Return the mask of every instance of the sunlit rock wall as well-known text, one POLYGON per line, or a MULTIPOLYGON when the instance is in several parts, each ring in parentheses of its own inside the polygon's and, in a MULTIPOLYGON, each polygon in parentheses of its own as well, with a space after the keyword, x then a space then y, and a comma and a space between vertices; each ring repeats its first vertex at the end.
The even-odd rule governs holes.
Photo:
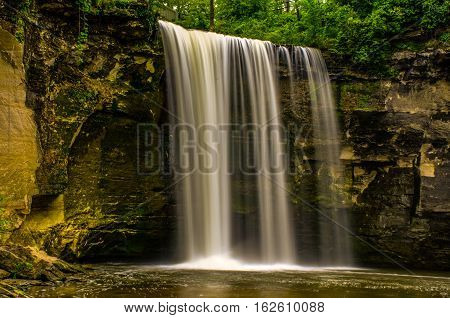
POLYGON ((5 242, 10 236, 13 231, 21 226, 23 221, 30 212, 32 197, 37 191, 35 173, 38 163, 39 149, 33 110, 26 106, 26 87, 24 67, 22 62, 23 54, 23 45, 14 37, 12 29, 6 30, 8 25, 4 24, 5 30, 0 25, 0 243, 5 242))
MULTIPOLYGON (((8 79, 7 83, 19 89, 4 89, 10 96, 17 91, 17 103, 7 102, 18 111, 22 103, 22 125, 28 124, 33 110, 38 134, 37 142, 41 148, 39 164, 30 165, 30 178, 35 176, 34 193, 29 193, 27 199, 27 215, 10 236, 11 241, 44 249, 52 255, 67 259, 138 258, 156 259, 171 256, 171 243, 173 236, 173 220, 170 197, 163 191, 168 181, 160 175, 145 173, 148 167, 140 167, 138 159, 138 124, 157 124, 164 120, 161 111, 163 107, 163 64, 161 46, 156 35, 156 15, 145 1, 136 1, 123 6, 107 5, 91 12, 80 13, 75 1, 38 0, 30 7, 25 20, 24 59, 27 80, 17 75, 17 84, 8 79), (25 108, 25 88, 27 105, 31 110, 25 108)), ((36 161, 36 154, 22 147, 14 153, 10 152, 17 162, 36 161), (16 157, 19 153, 28 160, 16 157)), ((3 142, 3 118, 7 119, 2 111, 2 146, 3 142)), ((34 138, 34 130, 26 133, 34 138)), ((28 125, 35 129, 32 120, 28 125)), ((26 194, 21 192, 22 201, 26 194)), ((21 63, 21 55, 16 58, 21 63)), ((13 128, 18 124, 13 120, 13 128)))

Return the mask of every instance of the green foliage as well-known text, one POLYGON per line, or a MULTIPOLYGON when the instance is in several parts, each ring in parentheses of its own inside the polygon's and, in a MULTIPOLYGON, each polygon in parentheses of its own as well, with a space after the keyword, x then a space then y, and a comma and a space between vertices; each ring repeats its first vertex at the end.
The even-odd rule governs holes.
POLYGON ((150 35, 156 30, 157 20, 158 15, 156 14, 153 0, 147 0, 147 6, 144 8, 137 9, 137 14, 140 19, 141 19, 148 30, 150 35))
POLYGON ((77 47, 78 63, 81 64, 82 62, 81 56, 88 40, 89 25, 88 22, 87 15, 92 9, 92 0, 76 0, 80 12, 80 16, 79 27, 80 25, 79 34, 77 40, 77 44, 76 49, 77 47))
POLYGON ((437 0, 425 0, 421 1, 422 7, 423 15, 421 19, 421 26, 427 29, 431 30, 441 26, 444 26, 448 24, 448 18, 450 10, 450 1, 446 0, 441 1, 437 0))
POLYGON ((16 22, 15 20, 16 25, 15 38, 21 43, 23 43, 25 39, 25 24, 24 20, 27 19, 30 12, 31 4, 32 4, 32 0, 22 0, 17 2, 16 8, 19 14, 15 16, 16 22))
POLYGON ((6 233, 9 228, 10 222, 8 220, 0 218, 0 234, 6 233))
MULTIPOLYGON (((398 46, 392 45, 396 38, 411 30, 418 30, 430 34, 440 28, 446 28, 448 24, 448 15, 450 7, 450 0, 292 0, 289 13, 283 10, 284 0, 216 0, 216 32, 244 37, 268 40, 276 43, 319 47, 331 51, 338 58, 349 59, 357 65, 369 67, 374 66, 380 68, 398 46)), ((209 0, 156 0, 179 11, 179 24, 189 28, 208 29, 209 23, 209 0)), ((441 41, 446 42, 449 38, 443 33, 441 41)))
POLYGON ((95 92, 89 90, 78 88, 74 88, 69 90, 67 94, 69 99, 70 99, 76 102, 83 103, 87 103, 87 102, 95 100, 98 94, 95 92))
MULTIPOLYGON (((79 27, 79 33, 77 38, 76 53, 78 57, 78 64, 84 63, 82 58, 83 52, 87 47, 87 43, 89 39, 89 26, 88 15, 100 15, 105 10, 114 8, 127 9, 134 3, 138 2, 138 0, 75 0, 80 13, 79 27)), ((153 29, 156 23, 157 15, 154 11, 153 5, 155 0, 144 0, 148 3, 146 7, 137 7, 136 12, 137 16, 141 19, 144 24, 149 30, 149 34, 153 33, 153 29)))
POLYGON ((217 0, 218 6, 218 12, 221 18, 227 20, 234 20, 236 19, 243 20, 247 18, 253 18, 257 17, 264 18, 270 15, 270 10, 276 9, 274 1, 270 0, 217 0))
POLYGON ((27 262, 20 262, 16 264, 14 269, 11 271, 11 275, 13 279, 15 279, 19 277, 22 277, 24 273, 29 272, 33 269, 33 265, 31 263, 27 262))
POLYGON ((6 233, 8 230, 10 225, 10 221, 5 218, 2 216, 5 210, 3 209, 5 208, 0 208, 0 234, 6 233))
POLYGON ((6 201, 6 199, 4 196, 0 195, 0 235, 4 233, 9 229, 10 221, 6 219, 4 215, 5 211, 4 205, 6 201))
POLYGON ((7 232, 9 228, 10 224, 10 221, 5 218, 4 218, 3 214, 4 214, 5 209, 0 207, 0 235, 7 232))
POLYGON ((439 40, 443 42, 444 43, 449 44, 450 42, 450 32, 446 32, 442 34, 439 38, 439 40))
POLYGON ((207 30, 209 27, 209 0, 169 0, 165 1, 159 0, 155 0, 155 4, 164 5, 168 7, 173 8, 177 11, 179 18, 178 23, 186 28, 195 29, 202 29, 207 30))
POLYGON ((68 116, 73 115, 73 112, 85 108, 87 104, 95 102, 98 95, 98 93, 85 88, 86 87, 73 87, 66 90, 63 90, 56 96, 55 101, 59 112, 68 116))

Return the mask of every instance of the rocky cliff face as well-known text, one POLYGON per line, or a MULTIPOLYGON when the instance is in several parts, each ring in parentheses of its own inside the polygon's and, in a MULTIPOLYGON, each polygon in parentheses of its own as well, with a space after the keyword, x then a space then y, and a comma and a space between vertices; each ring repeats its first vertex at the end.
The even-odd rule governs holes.
MULTIPOLYGON (((450 269, 450 237, 448 229, 450 224, 449 161, 449 147, 450 127, 448 114, 450 97, 448 74, 449 50, 431 49, 423 52, 399 52, 394 55, 392 63, 398 74, 394 79, 369 81, 365 80, 337 81, 338 104, 343 116, 345 136, 343 157, 352 173, 352 181, 353 220, 358 233, 396 260, 408 266, 450 269)), ((364 261, 370 264, 375 257, 371 252, 364 261)))
MULTIPOLYGON (((450 269, 450 238, 448 230, 450 225, 449 166, 448 146, 450 133, 448 112, 450 100, 448 78, 449 50, 431 48, 421 52, 402 51, 395 54, 392 61, 392 67, 397 73, 395 78, 383 79, 333 66, 333 59, 329 60, 343 135, 341 158, 345 164, 346 171, 344 176, 331 176, 332 180, 340 177, 344 187, 341 192, 346 199, 341 208, 346 208, 352 221, 353 242, 357 264, 371 266, 396 266, 401 265, 413 268, 450 269)), ((304 83, 298 80, 294 85, 294 99, 289 98, 290 89, 285 79, 282 89, 285 122, 297 128, 297 134, 291 142, 294 146, 293 164, 296 170, 291 182, 295 193, 293 200, 297 203, 297 218, 300 224, 312 214, 317 213, 297 200, 303 198, 313 203, 318 199, 313 184, 318 173, 313 150, 309 108, 305 107, 309 103, 304 83)), ((308 251, 308 244, 318 244, 313 225, 311 229, 304 230, 298 244, 308 251)))
MULTIPOLYGON (((17 12, 4 5, 13 2, 2 0, 0 22, 0 71, 8 75, 0 79, 0 139, 2 155, 0 159, 0 192, 1 196, 0 236, 2 241, 44 250, 51 255, 73 260, 85 259, 147 257, 153 260, 172 257, 175 220, 172 205, 170 181, 159 174, 147 173, 150 169, 138 148, 144 147, 147 153, 156 151, 156 146, 145 141, 145 125, 165 122, 163 48, 156 35, 155 13, 141 0, 126 6, 104 7, 95 12, 80 13, 73 1, 57 0, 36 0, 23 20, 25 38, 17 26, 17 12), (13 35, 24 42, 24 55, 22 60, 22 46, 13 35)), ((397 78, 383 79, 331 67, 343 134, 342 158, 346 166, 341 192, 345 198, 341 205, 350 212, 354 232, 361 238, 354 240, 358 264, 395 266, 394 261, 406 266, 439 269, 450 269, 450 200, 449 196, 448 49, 432 49, 421 52, 398 52, 391 63, 398 73, 397 78)), ((288 96, 290 89, 284 80, 282 85, 283 113, 286 122, 302 129, 299 134, 292 136, 294 176, 291 181, 294 193, 314 204, 317 200, 314 184, 318 172, 314 167, 314 150, 311 146, 309 103, 304 82, 296 82, 293 99, 288 96)), ((301 223, 315 212, 293 197, 299 226, 311 244, 316 241, 314 227, 306 228, 301 223)), ((300 253, 308 249, 307 244, 300 244, 300 253)))
MULTIPOLYGON (((29 175, 36 178, 34 193, 28 194, 28 206, 24 206, 27 216, 8 231, 9 241, 42 248, 51 254, 67 259, 138 257, 155 259, 159 256, 170 256, 173 221, 169 198, 163 190, 167 181, 159 175, 145 173, 149 169, 137 150, 140 145, 148 152, 155 146, 146 145, 145 136, 138 130, 140 124, 159 124, 164 101, 162 91, 163 62, 160 44, 156 36, 156 15, 145 1, 136 1, 124 6, 103 6, 81 13, 74 1, 36 1, 24 17, 26 88, 17 76, 22 89, 19 106, 34 115, 35 121, 30 121, 30 136, 33 127, 37 127, 37 141, 41 150, 40 162, 29 169, 36 171, 29 175), (25 109, 25 88, 27 96, 25 109)), ((34 159, 29 150, 21 149, 29 160, 34 159)), ((17 55, 18 65, 22 65, 22 57, 17 55)), ((22 13, 11 9, 16 16, 22 13)), ((25 123, 25 115, 19 118, 25 123)), ((14 188, 7 184, 7 189, 14 188)))
POLYGON ((5 23, 0 26, 0 150, 0 242, 8 239, 12 231, 19 227, 21 223, 29 213, 32 196, 37 192, 35 173, 38 163, 38 145, 36 137, 36 127, 32 110, 25 105, 26 94, 25 75, 23 62, 23 46, 12 34, 12 25, 5 23))

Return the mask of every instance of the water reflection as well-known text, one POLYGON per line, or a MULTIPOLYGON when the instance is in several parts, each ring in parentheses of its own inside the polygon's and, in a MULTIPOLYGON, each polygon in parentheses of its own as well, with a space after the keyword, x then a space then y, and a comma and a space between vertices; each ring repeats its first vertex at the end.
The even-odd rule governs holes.
POLYGON ((450 297, 450 273, 422 272, 418 275, 412 276, 398 271, 376 270, 332 270, 298 271, 230 271, 186 270, 149 266, 127 265, 93 265, 85 274, 71 277, 64 283, 52 285, 30 287, 28 291, 33 297, 131 297, 135 298, 146 297, 162 297, 166 298, 175 297, 265 297, 319 297, 450 297))

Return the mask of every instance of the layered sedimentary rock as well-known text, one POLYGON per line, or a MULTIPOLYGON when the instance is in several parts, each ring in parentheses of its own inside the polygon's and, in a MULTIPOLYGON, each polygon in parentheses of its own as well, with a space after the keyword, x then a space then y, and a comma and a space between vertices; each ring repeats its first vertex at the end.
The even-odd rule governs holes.
POLYGON ((26 106, 26 91, 25 74, 23 62, 23 46, 11 33, 11 29, 8 30, 8 25, 4 24, 0 29, 0 243, 8 239, 12 231, 18 228, 29 213, 32 196, 37 192, 35 173, 38 163, 39 150, 33 110, 26 106))
MULTIPOLYGON (((448 144, 450 133, 449 117, 448 50, 431 48, 422 52, 399 52, 394 54, 391 67, 398 73, 394 78, 382 79, 346 69, 331 67, 337 102, 343 129, 341 158, 347 166, 342 192, 347 198, 342 207, 348 209, 353 225, 349 230, 353 231, 356 263, 371 266, 399 266, 450 269, 450 238, 448 229, 450 225, 449 166, 448 144)), ((293 99, 288 98, 290 88, 285 85, 282 89, 286 122, 298 128, 294 139, 293 164, 296 169, 292 179, 293 187, 298 198, 293 197, 299 207, 297 211, 300 221, 315 212, 300 203, 300 197, 312 202, 316 200, 316 192, 312 185, 320 171, 315 171, 312 163, 316 160, 310 134, 310 110, 305 108, 304 83, 298 82, 295 86, 293 99)), ((310 242, 314 242, 315 233, 310 233, 310 242)))
MULTIPOLYGON (((155 146, 146 144, 145 126, 139 131, 139 124, 159 124, 163 107, 162 55, 156 33, 155 14, 145 1, 136 1, 125 6, 104 6, 90 12, 80 12, 76 3, 71 1, 35 1, 22 18, 25 29, 25 52, 26 88, 22 75, 20 102, 23 109, 35 114, 35 120, 30 120, 30 127, 37 127, 37 141, 41 149, 41 156, 30 170, 30 178, 35 177, 34 192, 28 195, 26 214, 8 234, 10 242, 42 248, 51 254, 67 259, 118 257, 149 257, 153 259, 170 251, 173 222, 168 197, 163 191, 167 182, 160 174, 147 172, 155 170, 144 161, 145 154, 155 150, 155 146), (136 151, 140 145, 144 152, 136 151), (25 108, 25 90, 27 95, 25 108)), ((29 150, 20 149, 28 159, 37 161, 29 150)), ((11 95, 13 91, 6 88, 1 92, 11 95)), ((20 11, 10 11, 20 16, 20 11)), ((9 85, 17 86, 8 79, 9 85)), ((21 56, 16 59, 22 64, 21 56)), ((7 189, 14 188, 7 184, 7 189)))
MULTIPOLYGON (((126 7, 106 7, 95 13, 84 13, 80 23, 80 12, 72 0, 37 0, 24 18, 25 32, 17 28, 12 18, 18 12, 7 11, 3 0, 0 4, 0 69, 8 76, 0 78, 0 195, 0 236, 4 242, 44 250, 51 255, 69 259, 78 259, 146 256, 153 260, 170 257, 175 237, 170 178, 152 172, 154 167, 144 166, 138 147, 138 125, 166 122, 168 114, 164 112, 164 75, 161 44, 157 37, 155 13, 148 9, 145 1, 136 1, 126 7), (22 63, 19 39, 24 41, 24 58, 22 63)), ((353 232, 363 240, 355 239, 357 263, 369 266, 397 266, 394 261, 411 268, 450 269, 450 240, 449 157, 448 152, 449 126, 448 48, 397 52, 391 63, 397 75, 387 80, 331 66, 333 83, 343 131, 342 159, 346 165, 345 176, 327 176, 343 178, 343 205, 350 213, 353 232)), ((315 227, 304 228, 309 213, 317 213, 298 198, 316 204, 315 179, 320 172, 316 168, 310 130, 311 118, 307 89, 303 82, 296 82, 293 97, 287 84, 281 86, 284 121, 302 129, 291 136, 293 174, 291 181, 292 197, 304 241, 298 248, 299 255, 307 255, 308 245, 316 242, 315 227)), ((143 144, 147 154, 157 151, 155 144, 143 144)))

